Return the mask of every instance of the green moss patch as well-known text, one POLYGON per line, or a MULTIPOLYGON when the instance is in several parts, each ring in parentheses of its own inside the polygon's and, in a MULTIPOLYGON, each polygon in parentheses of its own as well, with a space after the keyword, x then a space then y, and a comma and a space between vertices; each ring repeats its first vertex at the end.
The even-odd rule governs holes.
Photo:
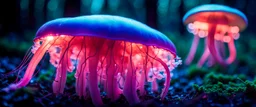
POLYGON ((204 77, 204 81, 203 85, 199 86, 200 85, 194 84, 193 87, 194 89, 199 92, 210 93, 217 93, 218 95, 225 96, 229 96, 233 95, 237 93, 244 93, 248 95, 256 95, 256 79, 253 81, 246 80, 246 76, 242 74, 236 75, 230 75, 218 74, 211 72, 204 77))

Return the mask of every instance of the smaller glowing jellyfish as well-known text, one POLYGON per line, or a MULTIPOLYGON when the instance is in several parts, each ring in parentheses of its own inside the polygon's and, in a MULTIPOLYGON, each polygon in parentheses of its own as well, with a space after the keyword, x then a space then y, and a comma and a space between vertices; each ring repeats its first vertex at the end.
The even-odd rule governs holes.
POLYGON ((76 80, 76 91, 79 97, 83 97, 90 96, 94 105, 99 106, 103 105, 98 85, 104 86, 104 91, 112 101, 117 100, 120 94, 124 95, 129 103, 132 104, 140 102, 140 100, 137 94, 136 90, 140 90, 142 96, 144 90, 144 83, 150 80, 148 77, 150 69, 154 68, 158 70, 164 71, 165 76, 160 78, 165 78, 165 86, 162 91, 161 98, 162 100, 166 96, 170 83, 172 73, 170 72, 181 62, 176 55, 176 49, 173 43, 162 33, 134 20, 118 16, 102 15, 91 15, 89 16, 82 16, 70 18, 61 18, 50 21, 43 25, 38 31, 34 40, 34 45, 31 51, 34 55, 29 63, 23 78, 18 83, 12 84, 4 90, 16 89, 26 86, 29 82, 38 64, 46 52, 48 52, 50 56, 50 62, 56 69, 56 74, 55 79, 53 82, 53 93, 58 94, 63 93, 67 77, 67 73, 76 70, 75 76, 76 80))
POLYGON ((235 60, 236 56, 236 49, 234 44, 234 40, 237 40, 239 37, 239 31, 243 31, 247 26, 248 22, 246 16, 240 11, 236 9, 229 7, 221 5, 213 4, 205 4, 207 5, 202 5, 194 8, 189 11, 184 15, 183 19, 183 23, 186 25, 189 32, 194 34, 194 37, 190 51, 185 62, 188 66, 194 58, 194 56, 196 52, 198 44, 200 38, 207 38, 207 40, 205 40, 205 49, 203 54, 201 58, 198 63, 198 66, 201 67, 205 62, 208 58, 211 55, 212 59, 225 66, 226 65, 230 64, 235 60), (222 57, 220 53, 222 51, 223 53, 224 44, 222 43, 228 43, 229 52, 229 56, 225 61, 222 57), (215 45, 216 42, 216 47, 215 45))

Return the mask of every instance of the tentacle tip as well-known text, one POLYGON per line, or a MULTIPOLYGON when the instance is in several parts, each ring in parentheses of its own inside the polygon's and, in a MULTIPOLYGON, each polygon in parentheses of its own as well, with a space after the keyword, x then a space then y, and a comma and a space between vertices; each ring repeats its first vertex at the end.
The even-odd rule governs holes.
POLYGON ((185 65, 190 65, 192 63, 188 62, 185 62, 185 65))
POLYGON ((9 93, 9 91, 10 91, 8 87, 4 88, 0 90, 7 93, 9 93))
POLYGON ((199 68, 203 67, 202 66, 202 65, 198 63, 196 67, 199 68))
POLYGON ((185 64, 189 64, 191 61, 191 60, 188 56, 185 60, 185 64))
POLYGON ((226 67, 229 65, 227 62, 224 62, 220 64, 221 66, 225 68, 226 67))
POLYGON ((12 84, 7 87, 2 89, 1 91, 7 92, 8 93, 10 91, 18 89, 17 85, 16 84, 12 84))

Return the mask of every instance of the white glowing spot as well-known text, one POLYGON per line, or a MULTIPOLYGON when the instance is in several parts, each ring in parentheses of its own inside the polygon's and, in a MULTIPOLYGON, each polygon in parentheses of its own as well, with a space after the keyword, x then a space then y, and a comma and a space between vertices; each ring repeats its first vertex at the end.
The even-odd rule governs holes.
POLYGON ((53 40, 55 38, 52 36, 47 36, 47 38, 45 38, 49 41, 53 40))
POLYGON ((60 37, 65 37, 67 35, 60 35, 60 37))
POLYGON ((141 56, 139 55, 135 55, 136 60, 141 60, 141 56))
MULTIPOLYGON (((214 36, 215 41, 216 40, 219 40, 225 42, 230 42, 232 39, 237 40, 240 36, 239 31, 239 27, 237 26, 230 26, 223 24, 218 24, 216 28, 216 32, 214 36), (232 37, 227 35, 225 34, 232 34, 232 37)), ((208 36, 208 34, 209 24, 205 22, 196 21, 192 23, 189 23, 187 26, 187 30, 191 33, 192 33, 196 36, 201 37, 199 38, 204 38, 208 36)))
POLYGON ((214 37, 215 40, 221 40, 222 36, 221 34, 215 34, 214 37))
POLYGON ((189 23, 187 27, 188 32, 193 33, 194 28, 195 30, 193 23, 189 23))
POLYGON ((189 23, 188 26, 189 29, 194 29, 194 27, 193 23, 189 23))
POLYGON ((196 21, 194 23, 194 28, 198 28, 200 26, 200 22, 196 21))
POLYGON ((239 32, 239 28, 236 26, 232 26, 234 27, 230 27, 230 31, 233 33, 238 33, 239 32))
POLYGON ((234 37, 232 38, 236 40, 239 39, 240 35, 241 34, 237 33, 232 35, 234 37))
POLYGON ((140 50, 141 49, 144 47, 140 46, 140 50))
POLYGON ((231 41, 231 37, 229 36, 224 36, 223 38, 223 42, 226 42, 227 43, 231 41))
POLYGON ((196 29, 194 29, 193 32, 194 35, 197 35, 198 34, 198 30, 196 29))
POLYGON ((204 30, 208 30, 208 23, 196 21, 194 23, 194 28, 197 29, 204 30))
POLYGON ((204 30, 208 30, 208 24, 206 23, 201 23, 200 28, 200 29, 204 30))
POLYGON ((206 35, 205 31, 199 31, 198 34, 199 37, 202 38, 206 37, 206 35))

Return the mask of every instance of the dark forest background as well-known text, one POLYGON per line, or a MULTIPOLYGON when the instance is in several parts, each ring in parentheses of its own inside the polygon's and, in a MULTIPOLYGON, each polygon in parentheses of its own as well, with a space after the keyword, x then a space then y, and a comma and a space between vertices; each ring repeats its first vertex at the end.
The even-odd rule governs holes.
MULTIPOLYGON (((256 26, 256 0, 0 0, 0 88, 8 86, 18 77, 22 79, 21 75, 17 76, 18 71, 12 72, 18 65, 23 57, 28 57, 25 54, 33 44, 33 40, 39 27, 48 21, 58 18, 97 14, 105 14, 122 16, 134 19, 162 32, 175 44, 177 50, 177 54, 184 62, 186 58, 193 40, 193 34, 188 32, 186 26, 182 23, 182 19, 185 13, 194 7, 205 4, 221 4, 235 8, 243 12, 248 17, 248 27, 240 33, 240 38, 235 41, 237 52, 237 57, 235 61, 227 67, 222 67, 216 64, 216 66, 197 68, 196 65, 204 50, 204 39, 200 39, 198 50, 192 63, 189 65, 182 64, 172 71, 173 75, 166 102, 168 106, 177 106, 178 104, 192 106, 230 106, 255 107, 256 85, 256 26), (7 72, 11 76, 4 76, 7 72)), ((27 105, 58 106, 88 106, 88 104, 92 104, 90 100, 79 100, 75 93, 75 84, 74 72, 70 73, 67 78, 67 85, 64 96, 55 97, 52 93, 52 84, 55 74, 55 68, 48 63, 43 63, 48 61, 46 57, 34 75, 28 86, 13 93, 4 93, 0 91, 0 106, 19 106, 23 104, 27 105)), ((161 102, 156 99, 159 94, 150 93, 145 99, 153 100, 154 106, 162 106, 161 102)), ((226 58, 230 52, 226 51, 226 58)), ((125 101, 123 96, 120 101, 125 101)), ((124 103, 125 107, 129 104, 124 103)), ((19 73, 22 71, 19 67, 19 73)))
MULTIPOLYGON (((192 41, 192 34, 189 34, 186 29, 186 26, 183 25, 182 20, 183 15, 190 9, 199 5, 206 4, 221 4, 229 6, 237 9, 243 12, 247 17, 249 21, 249 24, 246 30, 241 33, 241 38, 237 41, 247 41, 247 38, 254 40, 256 31, 254 24, 256 24, 256 0, 1 0, 0 5, 0 56, 11 55, 24 55, 24 53, 33 43, 33 39, 37 30, 41 25, 50 20, 63 17, 71 17, 83 15, 100 14, 106 14, 117 15, 126 17, 131 18, 146 24, 164 33, 174 42, 178 49, 178 51, 184 58, 191 44, 182 45, 184 40, 192 41)), ((251 45, 256 45, 256 42, 251 45)))

